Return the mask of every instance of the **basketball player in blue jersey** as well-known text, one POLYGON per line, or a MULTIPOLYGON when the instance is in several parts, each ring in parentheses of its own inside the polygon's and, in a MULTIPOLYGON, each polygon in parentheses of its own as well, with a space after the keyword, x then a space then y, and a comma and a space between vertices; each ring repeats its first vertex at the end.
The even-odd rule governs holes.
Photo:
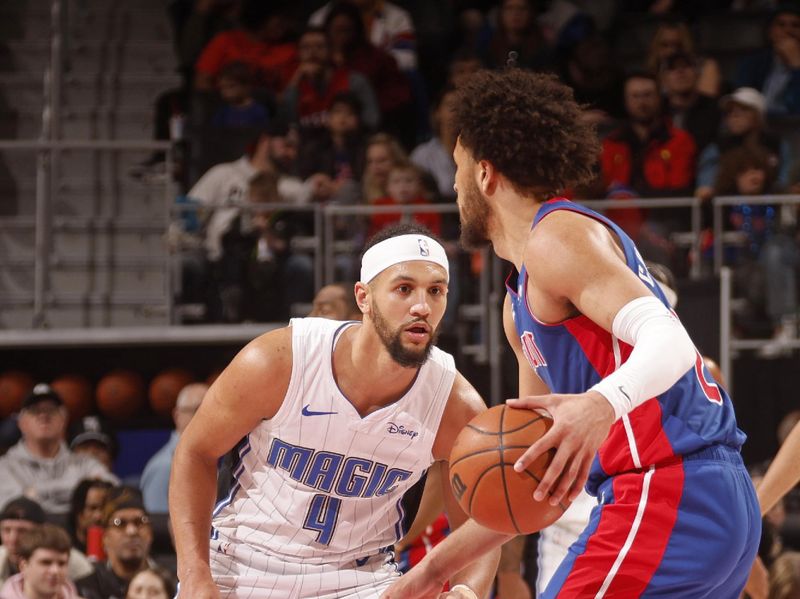
MULTIPOLYGON (((170 512, 175 534, 181 599, 251 598, 255 599, 342 598, 376 599, 399 575, 391 547, 403 536, 401 498, 434 461, 446 462, 458 431, 486 406, 472 386, 456 371, 452 357, 433 346, 445 308, 450 267, 443 247, 418 225, 400 225, 373 238, 362 258, 361 279, 354 289, 364 323, 316 318, 293 319, 289 326, 263 335, 246 346, 216 380, 182 437, 175 453, 170 490, 170 512), (217 460, 234 447, 238 456, 230 495, 214 508, 217 460)), ((488 593, 500 553, 496 550, 450 578, 452 599, 475 599, 488 593)), ((451 493, 445 464, 442 488, 452 527, 457 527, 467 519, 451 493)))
MULTIPOLYGON (((459 137, 454 153, 463 242, 470 247, 490 243, 498 256, 514 264, 504 309, 505 331, 519 362, 520 398, 507 404, 520 409, 545 409, 555 418, 551 430, 529 448, 514 467, 521 470, 543 452, 554 449, 554 456, 531 501, 557 502, 577 497, 583 485, 597 500, 588 525, 557 570, 542 598, 661 597, 735 599, 744 585, 759 542, 760 519, 756 497, 738 451, 746 436, 737 428, 731 401, 709 374, 693 344, 645 266, 629 236, 600 214, 558 197, 559 192, 588 180, 599 148, 568 88, 548 76, 510 70, 475 74, 460 90, 454 109, 459 137)), ((440 578, 463 567, 472 558, 509 538, 469 522, 452 534, 384 596, 393 599, 434 596, 440 578)))

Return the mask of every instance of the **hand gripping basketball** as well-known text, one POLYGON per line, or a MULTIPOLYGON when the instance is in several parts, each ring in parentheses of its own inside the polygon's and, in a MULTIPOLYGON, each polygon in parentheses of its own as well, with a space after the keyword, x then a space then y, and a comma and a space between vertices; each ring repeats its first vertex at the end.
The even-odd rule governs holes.
POLYGON ((531 445, 544 436, 553 424, 552 418, 535 411, 511 408, 501 404, 490 409, 471 420, 457 437, 450 455, 450 480, 455 496, 466 513, 481 525, 507 534, 528 534, 539 530, 555 522, 569 506, 568 500, 554 506, 545 501, 534 500, 534 493, 555 452, 551 451, 541 455, 520 472, 514 471, 514 465, 531 445))

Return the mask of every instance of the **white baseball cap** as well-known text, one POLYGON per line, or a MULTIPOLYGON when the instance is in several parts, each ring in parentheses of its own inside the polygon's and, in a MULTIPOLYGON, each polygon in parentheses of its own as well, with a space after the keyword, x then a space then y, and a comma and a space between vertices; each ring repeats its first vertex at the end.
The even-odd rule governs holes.
POLYGON ((737 89, 732 93, 721 98, 720 104, 723 109, 727 109, 731 103, 736 103, 740 105, 754 109, 763 117, 766 107, 766 101, 764 95, 757 90, 751 87, 742 87, 737 89))

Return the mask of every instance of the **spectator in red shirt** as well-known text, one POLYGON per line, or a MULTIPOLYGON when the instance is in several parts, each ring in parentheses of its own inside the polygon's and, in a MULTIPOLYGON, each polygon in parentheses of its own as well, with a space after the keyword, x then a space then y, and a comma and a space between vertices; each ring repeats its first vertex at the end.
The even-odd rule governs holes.
MULTIPOLYGON (((417 167, 408 161, 396 165, 390 170, 387 186, 388 196, 378 199, 373 203, 377 206, 406 205, 430 205, 428 199, 424 197, 421 174, 417 167)), ((387 226, 399 222, 404 215, 397 213, 379 213, 371 216, 368 238, 387 226)), ((441 214, 434 212, 421 212, 413 214, 413 221, 424 225, 437 236, 441 234, 441 214)))
POLYGON ((361 115, 363 124, 368 128, 374 128, 381 117, 372 87, 364 76, 344 66, 335 66, 331 60, 330 44, 324 29, 316 27, 308 27, 299 39, 298 46, 300 63, 282 97, 279 107, 279 113, 286 122, 298 123, 305 133, 321 132, 327 121, 327 114, 335 97, 344 92, 348 92, 357 98, 362 108, 361 115))
POLYGON ((690 195, 695 175, 696 149, 695 142, 687 132, 676 128, 663 116, 658 84, 654 76, 647 73, 636 73, 626 79, 624 87, 624 99, 628 119, 604 140, 601 155, 602 174, 606 186, 624 185, 634 189, 642 196, 659 197, 681 195, 690 195))
MULTIPOLYGON (((603 182, 607 190, 626 189, 628 197, 690 197, 695 177, 697 149, 691 134, 673 126, 670 120, 663 115, 658 83, 654 75, 642 72, 627 76, 624 87, 624 99, 628 119, 602 142, 601 167, 603 182)), ((670 234, 678 230, 689 231, 690 213, 688 209, 660 209, 652 211, 630 209, 609 211, 607 215, 614 220, 636 240, 645 257, 681 269, 672 260, 674 249, 671 245, 670 234)))
POLYGON ((242 12, 242 27, 221 32, 214 36, 202 52, 195 66, 195 89, 202 91, 213 91, 220 72, 226 65, 237 62, 250 65, 258 75, 258 86, 275 93, 282 91, 290 79, 297 65, 297 50, 295 44, 287 41, 289 27, 287 17, 268 3, 249 2, 242 12))
POLYGON ((397 136, 415 126, 413 120, 409 122, 409 117, 413 117, 411 110, 411 90, 407 76, 398 67, 396 60, 390 53, 375 46, 368 39, 358 8, 348 3, 339 3, 332 7, 324 23, 324 27, 330 40, 332 60, 337 66, 345 67, 362 74, 370 83, 374 91, 382 117, 382 128, 397 136))

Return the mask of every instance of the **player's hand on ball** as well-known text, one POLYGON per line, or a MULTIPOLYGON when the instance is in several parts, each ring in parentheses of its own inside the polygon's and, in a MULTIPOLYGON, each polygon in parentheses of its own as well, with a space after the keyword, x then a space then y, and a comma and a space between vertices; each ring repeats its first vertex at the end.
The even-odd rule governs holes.
POLYGON ((551 505, 556 505, 567 496, 571 502, 576 498, 585 484, 592 461, 598 449, 605 439, 614 420, 614 409, 603 396, 593 390, 582 394, 572 395, 553 394, 506 400, 507 405, 514 408, 544 409, 552 416, 554 423, 551 429, 528 449, 515 464, 514 469, 519 472, 523 470, 540 455, 553 448, 556 453, 534 494, 535 501, 542 501, 548 498, 551 505))

